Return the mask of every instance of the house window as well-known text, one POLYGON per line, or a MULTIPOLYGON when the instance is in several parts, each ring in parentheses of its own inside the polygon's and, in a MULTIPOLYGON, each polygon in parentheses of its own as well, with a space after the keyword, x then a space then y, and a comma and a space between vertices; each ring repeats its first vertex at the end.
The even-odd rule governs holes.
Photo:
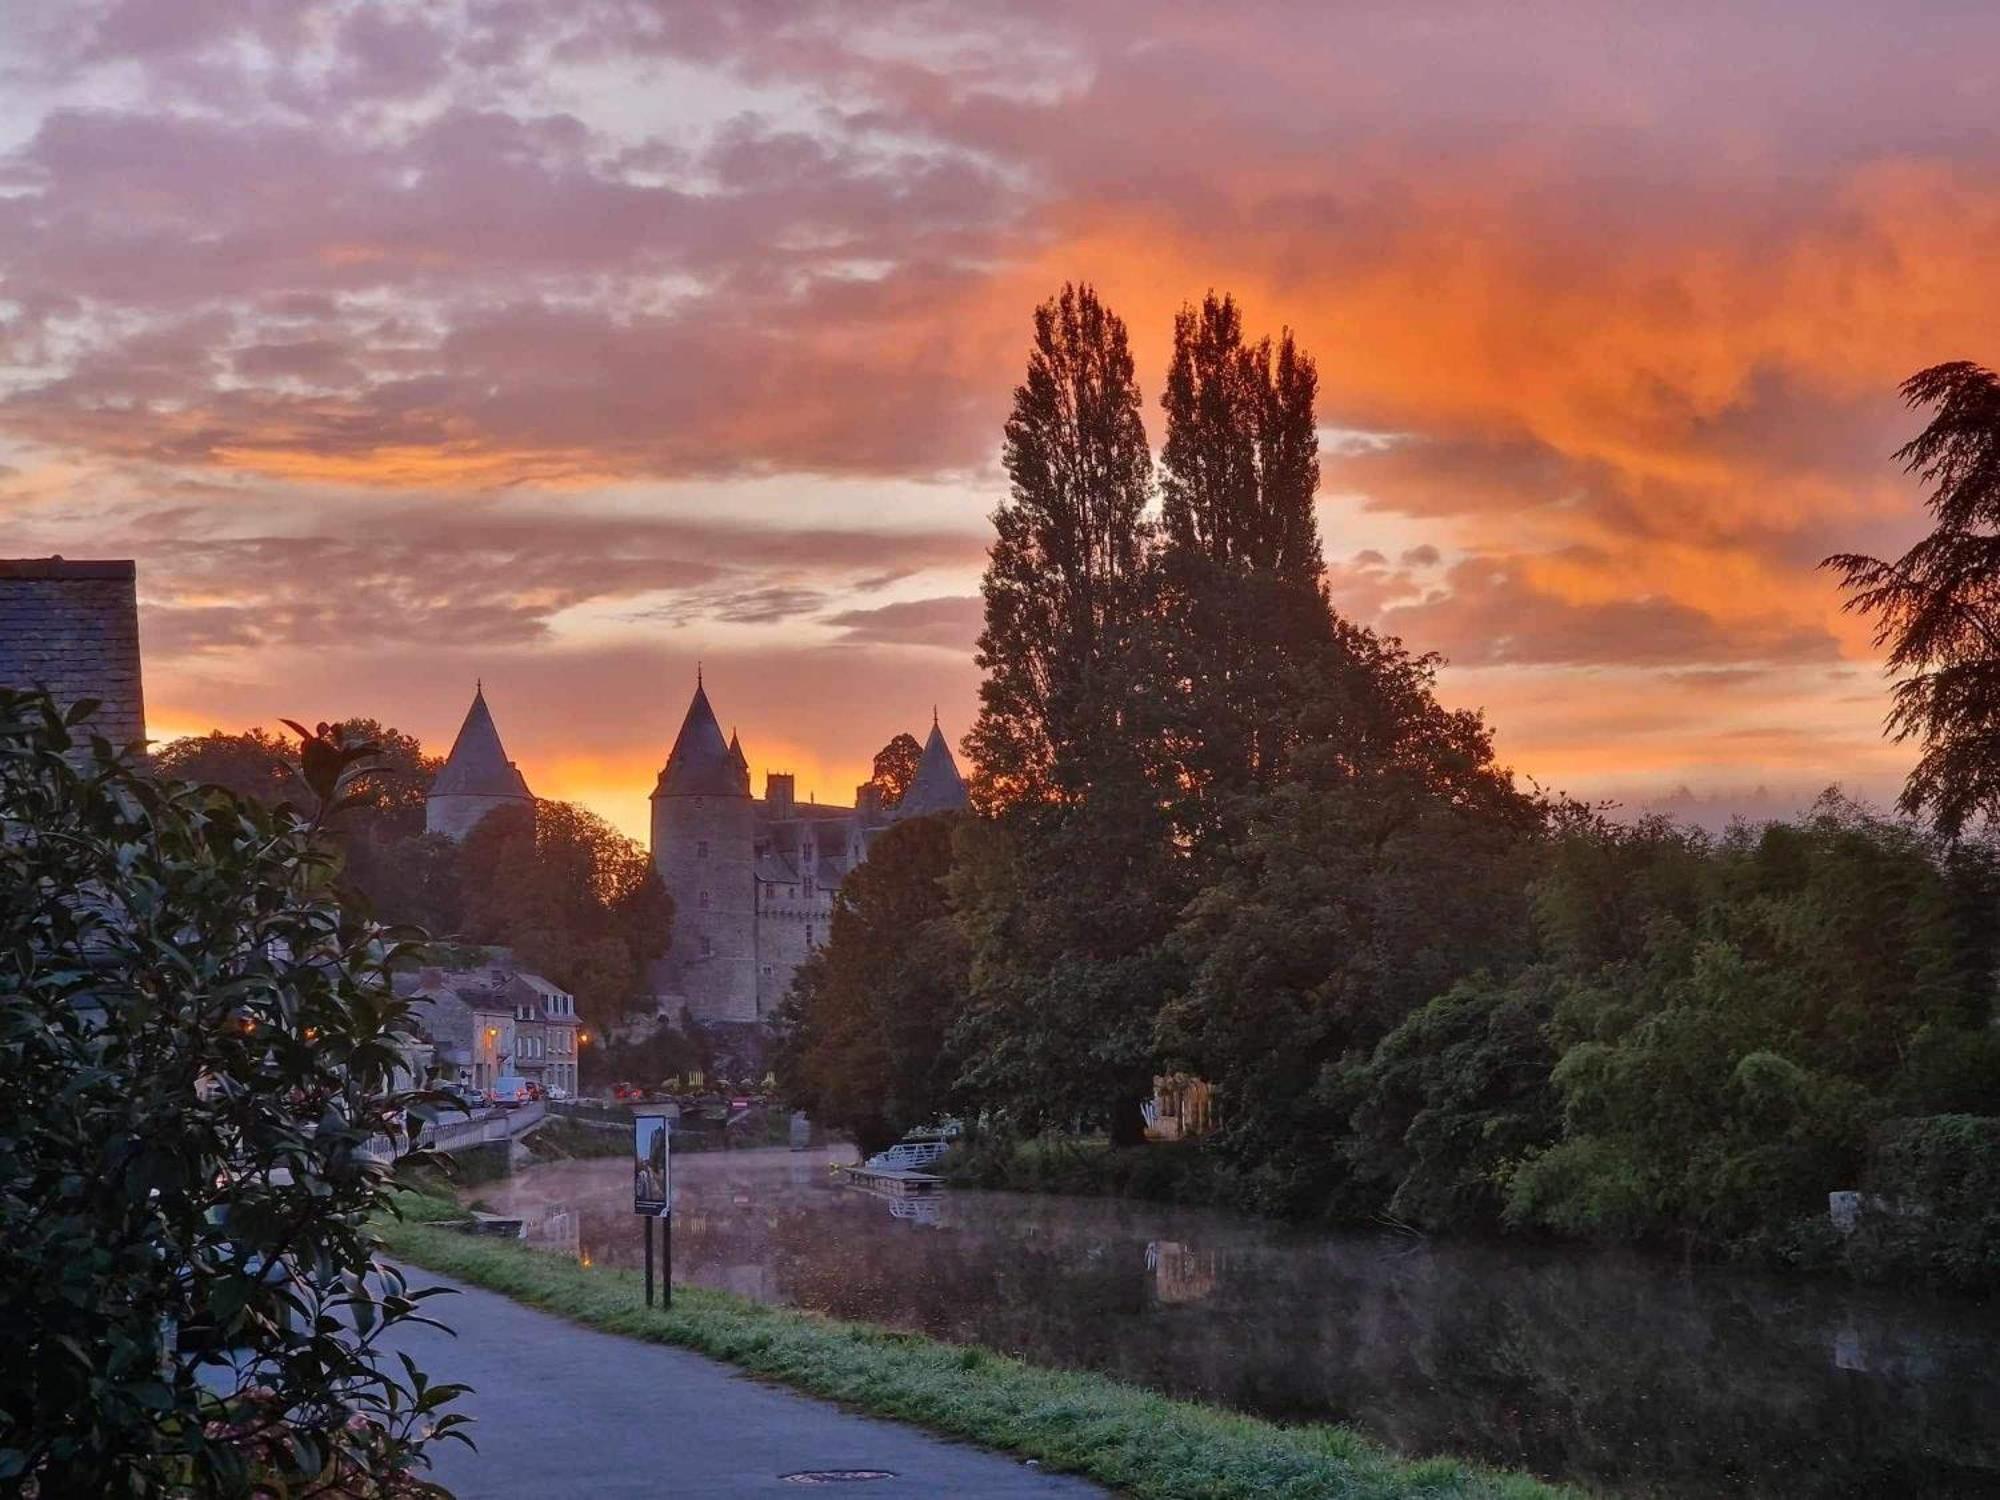
POLYGON ((706 860, 709 856, 709 843, 705 840, 697 841, 696 850, 697 858, 706 860))

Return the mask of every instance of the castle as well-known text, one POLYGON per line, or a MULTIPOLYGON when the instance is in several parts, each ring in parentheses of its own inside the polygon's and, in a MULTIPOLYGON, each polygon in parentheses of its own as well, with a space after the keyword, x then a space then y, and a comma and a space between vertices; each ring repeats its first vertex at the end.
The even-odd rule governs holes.
MULTIPOLYGON (((725 739, 698 673, 695 693, 651 796, 651 854, 675 908, 669 954, 656 965, 651 981, 660 1016, 677 1020, 683 1008, 702 1024, 759 1024, 772 1018, 798 966, 827 937, 835 892, 846 875, 864 861, 873 838, 899 819, 966 808, 966 787, 935 718, 913 780, 896 808, 885 809, 872 782, 858 787, 853 807, 798 801, 791 773, 768 773, 763 798, 752 797, 748 761, 735 735, 725 739)), ((460 841, 487 814, 502 807, 534 805, 528 785, 505 751, 480 687, 426 802, 426 829, 460 841)))

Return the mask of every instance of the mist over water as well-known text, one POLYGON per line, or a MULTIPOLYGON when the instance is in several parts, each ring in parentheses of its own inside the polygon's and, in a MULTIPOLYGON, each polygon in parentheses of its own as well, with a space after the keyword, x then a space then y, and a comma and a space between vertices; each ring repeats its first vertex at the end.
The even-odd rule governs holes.
MULTIPOLYGON (((833 1170, 852 1150, 693 1153, 674 1159, 674 1279, 986 1346, 1275 1417, 1345 1421, 1410 1455, 1460 1454, 1625 1496, 2000 1496, 2000 1308, 1675 1264, 1627 1253, 1522 1248, 1292 1229, 1219 1211, 1109 1200, 955 1191, 927 1200, 886 1200, 844 1185, 833 1170)), ((482 1192, 496 1210, 525 1217, 530 1244, 600 1265, 642 1263, 628 1162, 618 1159, 536 1165, 482 1192)))

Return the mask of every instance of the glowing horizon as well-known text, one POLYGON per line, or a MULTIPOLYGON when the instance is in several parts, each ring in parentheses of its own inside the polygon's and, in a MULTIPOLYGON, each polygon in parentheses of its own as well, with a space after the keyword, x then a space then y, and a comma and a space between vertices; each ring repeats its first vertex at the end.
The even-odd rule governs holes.
POLYGON ((1570 6, 1345 8, 1156 6, 1137 30, 1116 6, 889 7, 575 4, 494 11, 468 0, 406 11, 348 0, 254 10, 96 0, 0 25, 0 552, 137 558, 150 718, 157 733, 370 714, 443 750, 483 676, 509 748, 539 793, 570 796, 635 832, 700 658, 756 769, 788 762, 828 800, 844 800, 881 743, 939 708, 955 741, 976 708, 977 590, 1003 423, 1036 303, 1068 279, 1090 279, 1132 328, 1153 439, 1173 309, 1213 287, 1238 296, 1253 334, 1290 326, 1320 365, 1328 583, 1349 615, 1447 657, 1445 701, 1485 709, 1516 771, 1577 795, 1806 798, 1830 782, 1882 799, 1912 758, 1879 738, 1887 694, 1866 636, 1816 562, 1832 550, 1897 551, 1922 529, 1919 497, 1890 456, 1922 421, 1896 401, 1899 380, 1942 359, 2000 360, 2000 294, 1986 266, 2000 221, 2000 155, 1984 71, 2000 19, 1949 7, 1822 7, 1809 50, 1776 0, 1694 18, 1614 4, 1580 27, 1570 6))

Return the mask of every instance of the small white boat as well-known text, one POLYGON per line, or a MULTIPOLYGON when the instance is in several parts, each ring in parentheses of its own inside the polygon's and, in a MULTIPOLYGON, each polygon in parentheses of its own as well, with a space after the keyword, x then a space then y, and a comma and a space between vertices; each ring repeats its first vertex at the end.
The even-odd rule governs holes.
POLYGON ((870 1172, 897 1172, 920 1171, 930 1166, 948 1151, 951 1142, 940 1139, 906 1139, 893 1146, 868 1158, 864 1165, 870 1172))

